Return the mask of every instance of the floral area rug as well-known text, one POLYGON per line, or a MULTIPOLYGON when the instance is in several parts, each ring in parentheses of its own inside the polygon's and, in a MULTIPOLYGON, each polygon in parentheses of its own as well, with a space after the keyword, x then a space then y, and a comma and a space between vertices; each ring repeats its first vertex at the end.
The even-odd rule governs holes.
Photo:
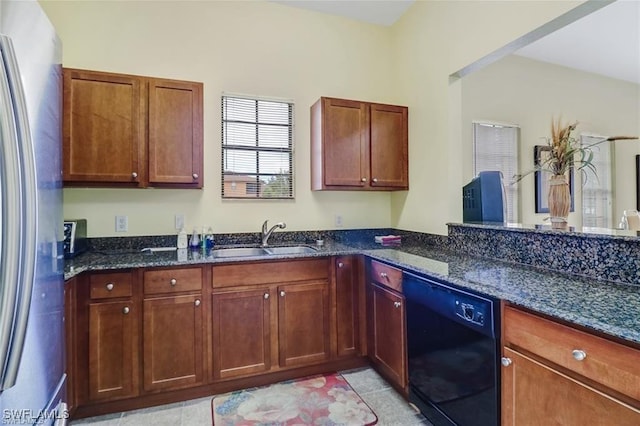
POLYGON ((377 423, 377 417, 340 374, 329 374, 310 377, 304 379, 287 381, 268 386, 243 390, 216 396, 212 399, 213 422, 214 426, 274 425, 324 425, 369 426, 377 423))

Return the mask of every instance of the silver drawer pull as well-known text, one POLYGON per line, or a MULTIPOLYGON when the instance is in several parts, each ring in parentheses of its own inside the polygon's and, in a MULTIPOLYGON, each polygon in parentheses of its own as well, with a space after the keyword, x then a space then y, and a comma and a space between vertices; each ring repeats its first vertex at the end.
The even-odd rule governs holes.
POLYGON ((502 366, 507 367, 511 365, 512 364, 512 360, 510 358, 506 357, 502 357, 501 360, 501 362, 502 366))
POLYGON ((338 264, 338 268, 342 268, 344 266, 343 262, 339 262, 338 264))
POLYGON ((138 177, 138 174, 135 172, 132 173, 132 178, 135 179, 138 177))
POLYGON ((394 301, 394 306, 395 308, 399 308, 401 306, 401 302, 396 301, 395 303, 394 301))
POLYGON ((366 182, 368 180, 364 177, 362 178, 361 179, 362 182, 366 182))
POLYGON ((583 361, 586 357, 587 355, 585 351, 576 349, 572 351, 573 358, 577 361, 583 361))
POLYGON ((200 306, 201 302, 199 299, 196 299, 194 303, 196 307, 200 306))
POLYGON ((378 179, 377 178, 373 178, 373 182, 376 183, 378 182, 378 179))
POLYGON ((130 312, 130 308, 126 306, 125 306, 122 311, 124 315, 125 314, 128 314, 130 312))
POLYGON ((270 295, 269 297, 269 293, 264 293, 263 297, 265 298, 263 299, 269 299, 270 295))
POLYGON ((114 284, 112 283, 107 283, 106 286, 107 291, 112 291, 114 287, 114 284))
POLYGON ((192 176, 194 180, 197 180, 199 176, 198 174, 194 173, 192 176))
POLYGON ((285 296, 285 291, 280 291, 280 296, 283 297, 285 296))
POLYGON ((173 286, 175 286, 177 284, 177 280, 174 278, 173 277, 170 281, 170 285, 173 286))
POLYGON ((384 272, 381 272, 380 275, 382 278, 387 278, 388 276, 388 274, 384 272))

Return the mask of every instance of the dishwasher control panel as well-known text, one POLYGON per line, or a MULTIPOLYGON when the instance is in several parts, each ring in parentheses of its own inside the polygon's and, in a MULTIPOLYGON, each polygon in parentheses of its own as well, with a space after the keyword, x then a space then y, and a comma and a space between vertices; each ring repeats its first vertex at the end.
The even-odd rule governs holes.
POLYGON ((485 321, 485 313, 483 307, 467 301, 456 299, 455 302, 455 312, 457 316, 469 322, 483 326, 485 321))

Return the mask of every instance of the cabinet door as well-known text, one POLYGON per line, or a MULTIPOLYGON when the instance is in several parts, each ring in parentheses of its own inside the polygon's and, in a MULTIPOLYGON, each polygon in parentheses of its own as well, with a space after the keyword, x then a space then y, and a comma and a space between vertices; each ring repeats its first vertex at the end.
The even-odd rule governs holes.
POLYGON ((369 134, 369 121, 368 104, 362 102, 346 100, 323 98, 322 103, 323 112, 322 127, 322 133, 324 177, 324 186, 331 186, 363 187, 367 184, 369 177, 369 161, 368 156, 369 134))
POLYGON ((77 337, 76 323, 77 319, 76 306, 76 289, 77 285, 75 277, 65 282, 64 289, 64 313, 65 335, 65 358, 67 379, 66 386, 66 401, 68 405, 69 412, 74 412, 76 405, 76 366, 77 354, 76 350, 77 344, 76 335, 77 337))
POLYGON ((367 288, 368 330, 368 341, 369 347, 368 354, 376 368, 388 379, 403 390, 407 384, 406 359, 406 332, 404 298, 396 293, 375 284, 369 283, 367 288))
POLYGON ((203 362, 203 343, 202 304, 200 295, 184 295, 152 299, 145 299, 143 303, 144 316, 143 327, 143 355, 144 389, 149 391, 197 385, 203 382, 204 375, 203 362))
POLYGON ((116 399, 135 396, 138 392, 138 347, 137 318, 138 314, 129 300, 122 302, 94 303, 89 304, 89 398, 91 401, 116 399))
POLYGON ((547 424, 566 425, 605 425, 628 426, 640 424, 640 411, 536 361, 508 348, 504 348, 504 354, 512 363, 508 366, 502 368, 502 424, 506 426, 519 426, 547 424))
POLYGON ((408 108, 399 106, 371 104, 370 109, 371 136, 370 145, 371 171, 371 187, 384 187, 398 189, 408 189, 408 108))
POLYGON ((283 285, 278 287, 278 322, 279 362, 281 367, 286 367, 317 363, 328 360, 330 354, 329 305, 328 281, 315 281, 310 283, 283 285))
POLYGON ((201 188, 203 181, 202 159, 203 133, 202 83, 194 83, 169 80, 149 79, 149 184, 179 184, 191 187, 201 188))
POLYGON ((358 281, 359 276, 358 271, 357 257, 353 256, 340 256, 335 259, 336 287, 336 319, 337 341, 337 352, 338 356, 342 356, 357 355, 359 351, 359 323, 358 319, 359 311, 358 306, 359 302, 358 281))
POLYGON ((145 171, 145 123, 146 117, 145 104, 146 89, 142 79, 134 76, 120 75, 107 73, 64 69, 63 145, 63 179, 66 183, 83 182, 140 184, 144 181, 145 171))
POLYGON ((271 367, 271 317, 270 312, 271 296, 269 288, 216 293, 212 295, 212 329, 213 339, 212 343, 214 380, 260 373, 269 371, 271 367))

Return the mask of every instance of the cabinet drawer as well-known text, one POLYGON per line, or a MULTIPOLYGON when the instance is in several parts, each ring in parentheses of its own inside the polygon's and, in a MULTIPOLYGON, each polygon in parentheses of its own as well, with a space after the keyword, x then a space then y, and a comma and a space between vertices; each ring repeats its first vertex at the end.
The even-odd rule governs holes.
POLYGON ((537 355, 579 374, 591 380, 640 401, 640 351, 540 317, 509 307, 505 307, 504 314, 504 340, 507 346, 515 346, 537 355), (579 360, 581 353, 576 351, 582 351, 587 356, 579 360))
POLYGON ((125 273, 119 272, 121 273, 93 274, 89 277, 90 286, 90 299, 96 299, 111 298, 128 297, 132 297, 132 284, 131 273, 127 272, 125 273))
POLYGON ((372 260, 370 264, 370 279, 373 281, 384 285, 400 292, 402 291, 402 271, 388 265, 372 260))
POLYGON ((329 276, 329 258, 322 258, 320 259, 310 259, 291 261, 277 261, 261 263, 239 263, 224 265, 217 265, 213 267, 213 271, 212 284, 214 288, 238 286, 239 285, 251 285, 315 280, 326 280, 329 276))
POLYGON ((150 270, 144 272, 144 294, 154 294, 173 293, 189 291, 198 291, 202 289, 202 268, 186 268, 184 269, 150 270))

